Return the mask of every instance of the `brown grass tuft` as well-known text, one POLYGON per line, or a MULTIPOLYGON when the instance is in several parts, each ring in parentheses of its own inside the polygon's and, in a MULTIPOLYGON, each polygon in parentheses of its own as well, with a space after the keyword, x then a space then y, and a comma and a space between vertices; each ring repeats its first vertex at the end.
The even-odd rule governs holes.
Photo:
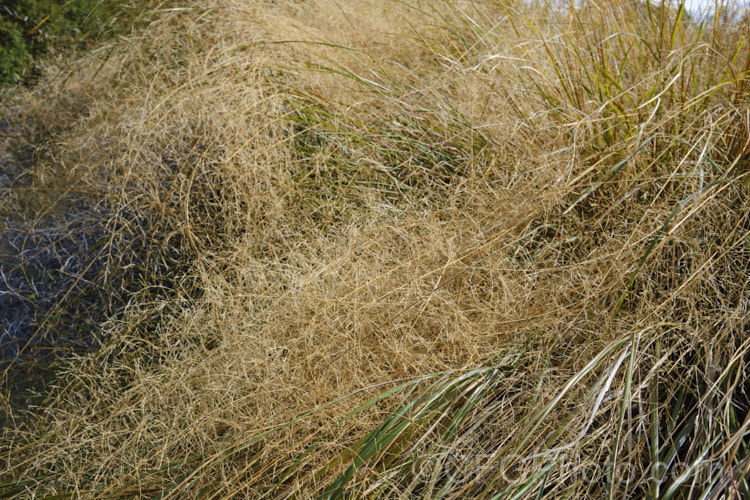
POLYGON ((0 207, 0 264, 7 288, 0 297, 7 339, 0 340, 4 414, 2 490, 8 496, 211 498, 249 497, 528 498, 644 496, 660 498, 747 494, 747 309, 748 257, 746 20, 727 14, 703 25, 679 10, 614 1, 573 10, 532 3, 312 1, 304 2, 217 2, 155 5, 146 28, 83 57, 65 81, 40 89, 18 89, 6 99, 4 143, 15 169, 0 207))

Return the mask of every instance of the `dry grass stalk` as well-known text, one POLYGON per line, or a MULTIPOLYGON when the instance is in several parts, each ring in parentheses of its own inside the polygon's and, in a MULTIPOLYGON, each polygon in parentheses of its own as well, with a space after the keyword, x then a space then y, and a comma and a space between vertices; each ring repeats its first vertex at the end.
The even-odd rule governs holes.
MULTIPOLYGON (((747 356, 748 208, 746 185, 747 93, 746 21, 727 15, 703 25, 682 11, 617 2, 574 11, 527 3, 316 1, 300 3, 230 1, 156 9, 148 28, 88 56, 54 96, 19 89, 15 108, 33 125, 35 109, 64 110, 76 102, 82 109, 55 132, 1 208, 10 223, 3 228, 15 266, 11 291, 24 304, 32 282, 21 272, 32 263, 63 275, 66 261, 76 265, 65 277, 45 281, 44 306, 79 325, 86 310, 101 347, 68 353, 41 397, 20 399, 18 372, 5 369, 5 493, 41 497, 55 494, 89 498, 161 494, 162 498, 296 497, 522 498, 646 496, 662 498, 746 493, 748 400, 744 373, 747 356), (46 262, 18 242, 22 233, 38 252, 57 255, 46 262), (37 225, 21 225, 11 218, 23 207, 37 225), (52 204, 69 217, 49 220, 52 204)), ((43 320, 25 333, 30 347, 61 345, 61 322, 43 320)), ((18 357, 13 366, 41 359, 18 357)))

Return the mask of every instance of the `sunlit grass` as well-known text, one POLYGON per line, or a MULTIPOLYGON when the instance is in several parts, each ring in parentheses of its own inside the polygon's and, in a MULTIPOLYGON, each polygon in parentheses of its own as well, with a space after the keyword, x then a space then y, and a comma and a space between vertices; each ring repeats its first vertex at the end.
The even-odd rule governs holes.
POLYGON ((28 350, 4 361, 3 495, 59 498, 137 496, 168 498, 708 498, 748 494, 747 306, 750 246, 748 212, 748 35, 746 18, 726 9, 709 21, 693 20, 684 8, 619 2, 573 8, 529 2, 248 2, 163 6, 152 12, 148 27, 82 58, 59 92, 18 89, 7 106, 13 149, 28 130, 48 137, 0 205, 5 221, 0 259, 15 301, 36 304, 37 323, 14 317, 28 350), (43 384, 24 379, 20 373, 44 373, 43 384))

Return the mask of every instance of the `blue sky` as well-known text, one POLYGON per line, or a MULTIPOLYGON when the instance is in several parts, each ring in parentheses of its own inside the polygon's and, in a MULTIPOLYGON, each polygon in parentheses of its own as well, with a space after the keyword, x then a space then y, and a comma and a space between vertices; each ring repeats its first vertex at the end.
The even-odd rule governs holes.
POLYGON ((697 13, 699 10, 705 13, 708 6, 713 9, 714 4, 714 0, 686 0, 685 4, 687 9, 692 13, 697 13))
MULTIPOLYGON (((698 14, 700 11, 704 14, 709 10, 713 10, 715 7, 715 0, 686 0, 685 2, 687 10, 694 14, 698 14)), ((748 0, 729 0, 729 3, 744 5, 743 4, 747 6, 748 0)), ((727 3, 727 0, 722 0, 722 3, 727 3)))

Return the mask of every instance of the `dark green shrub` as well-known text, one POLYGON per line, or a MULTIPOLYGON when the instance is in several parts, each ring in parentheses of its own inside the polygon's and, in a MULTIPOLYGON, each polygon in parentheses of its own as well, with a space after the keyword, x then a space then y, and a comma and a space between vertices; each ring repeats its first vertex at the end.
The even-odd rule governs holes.
POLYGON ((92 42, 115 32, 113 24, 120 28, 124 27, 114 22, 125 3, 123 0, 70 0, 66 1, 46 0, 5 0, 0 8, 0 85, 3 86, 24 81, 33 76, 34 63, 47 54, 56 51, 66 51, 84 48, 92 42))
POLYGON ((16 80, 25 63, 30 60, 26 44, 23 38, 23 34, 18 28, 16 23, 4 17, 0 17, 0 82, 4 83, 11 81, 16 80))

